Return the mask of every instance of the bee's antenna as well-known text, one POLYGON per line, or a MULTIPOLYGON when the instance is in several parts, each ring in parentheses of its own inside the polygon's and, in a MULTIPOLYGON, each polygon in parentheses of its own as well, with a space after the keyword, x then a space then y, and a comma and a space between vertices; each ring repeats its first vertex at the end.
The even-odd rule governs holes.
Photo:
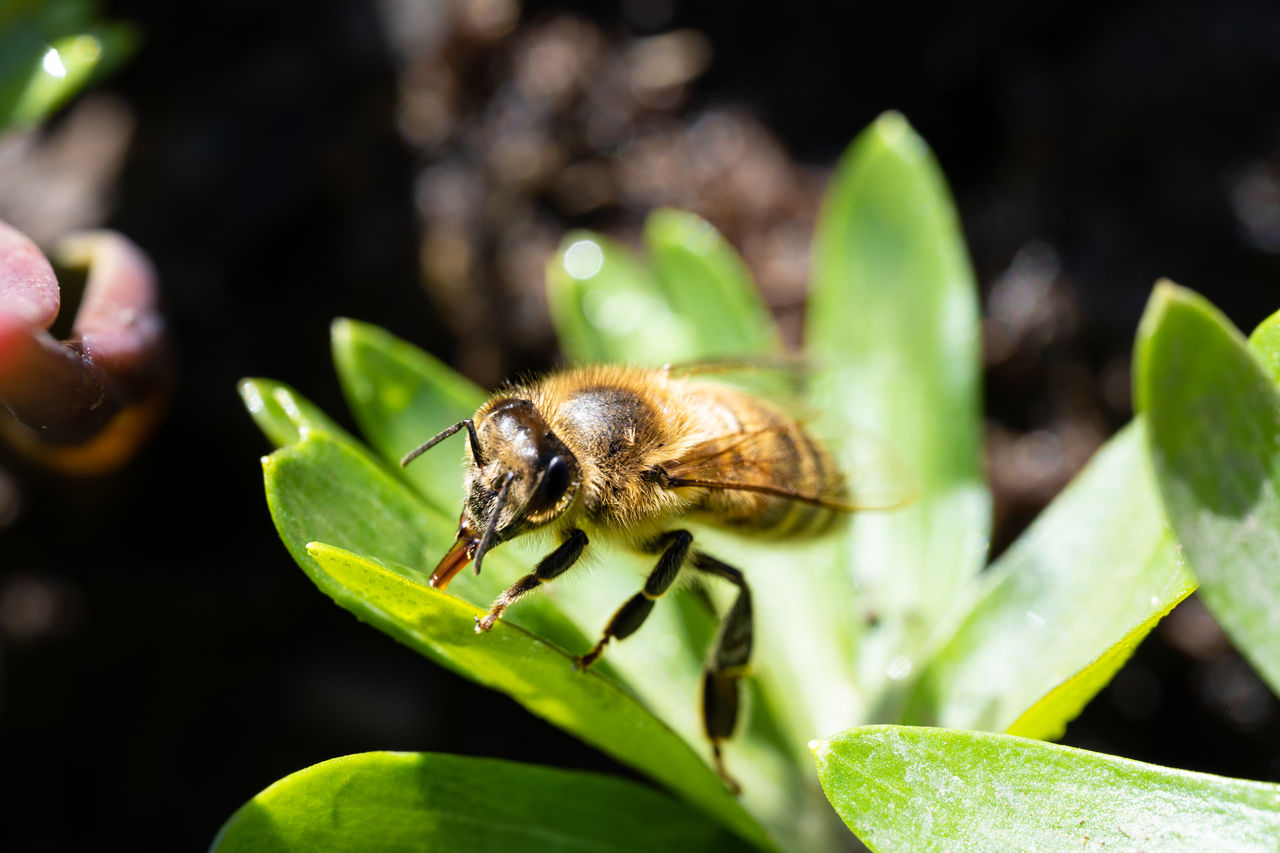
POLYGON ((491 542, 500 515, 508 497, 510 485, 515 478, 514 472, 508 472, 497 496, 493 510, 488 519, 483 533, 475 552, 474 560, 475 574, 479 575, 484 555, 491 546, 491 542))
POLYGON ((401 461, 402 468, 444 439, 449 437, 465 426, 468 432, 473 458, 477 467, 483 467, 485 463, 479 448, 479 442, 472 419, 465 419, 449 427, 405 455, 401 461))

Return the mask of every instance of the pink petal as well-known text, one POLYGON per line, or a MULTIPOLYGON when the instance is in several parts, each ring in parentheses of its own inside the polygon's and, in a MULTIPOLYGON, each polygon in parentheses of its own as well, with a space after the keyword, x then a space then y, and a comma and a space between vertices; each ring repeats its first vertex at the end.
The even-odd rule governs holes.
POLYGON ((164 341, 164 322, 157 309, 158 294, 155 273, 149 261, 133 243, 111 231, 88 232, 67 238, 57 247, 58 258, 68 266, 88 268, 86 287, 68 342, 55 341, 47 331, 59 312, 59 292, 51 265, 24 234, 0 222, 0 400, 19 423, 0 423, 7 435, 27 451, 65 469, 84 472, 105 470, 122 462, 150 432, 161 411, 173 370, 164 341))
POLYGON ((47 330, 58 314, 60 297, 57 281, 48 260, 26 235, 0 220, 0 313, 15 315, 34 327, 47 330))

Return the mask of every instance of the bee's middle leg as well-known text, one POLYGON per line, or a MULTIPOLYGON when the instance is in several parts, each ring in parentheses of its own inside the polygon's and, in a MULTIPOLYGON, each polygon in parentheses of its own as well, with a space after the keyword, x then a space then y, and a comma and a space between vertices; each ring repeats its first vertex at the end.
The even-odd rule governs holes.
POLYGON ((671 586, 689 554, 692 536, 687 530, 675 530, 659 535, 644 548, 651 553, 662 552, 657 564, 648 577, 643 590, 632 597, 617 610, 606 627, 602 637, 592 650, 577 659, 575 668, 585 669, 599 657, 610 640, 627 638, 638 629, 652 610, 655 600, 663 595, 671 586))
POLYGON ((500 594, 484 617, 476 617, 476 629, 477 633, 489 631, 505 609, 516 602, 520 598, 563 573, 578 559, 588 542, 588 538, 582 530, 576 528, 571 530, 563 543, 540 561, 532 572, 520 578, 500 594))

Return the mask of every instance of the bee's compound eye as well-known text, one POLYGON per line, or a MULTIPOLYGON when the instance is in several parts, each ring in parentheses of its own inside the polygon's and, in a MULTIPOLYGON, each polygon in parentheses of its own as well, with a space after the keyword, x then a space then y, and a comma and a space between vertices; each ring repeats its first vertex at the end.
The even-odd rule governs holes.
POLYGON ((571 484, 572 476, 570 465, 562 456, 556 455, 551 458, 539 483, 528 504, 527 511, 531 513, 540 513, 552 510, 564 495, 571 484))

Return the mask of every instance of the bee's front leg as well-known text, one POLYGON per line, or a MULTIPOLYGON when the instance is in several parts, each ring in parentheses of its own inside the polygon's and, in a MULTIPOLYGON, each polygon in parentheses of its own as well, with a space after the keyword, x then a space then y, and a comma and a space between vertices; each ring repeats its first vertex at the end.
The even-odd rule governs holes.
POLYGON ((566 571, 578 559, 589 540, 585 533, 575 527, 568 534, 564 542, 540 561, 533 572, 520 578, 500 594, 484 617, 476 617, 476 629, 477 633, 489 631, 506 608, 513 604, 520 598, 566 571))
POLYGON ((662 552, 658 563, 648 577, 644 588, 621 606, 608 623, 602 637, 592 650, 578 658, 575 664, 575 669, 585 669, 599 657, 611 639, 623 639, 636 631, 651 612, 655 600, 663 595, 670 587, 684 563, 689 552, 692 536, 687 530, 674 530, 660 535, 646 546, 645 550, 653 553, 662 552))

